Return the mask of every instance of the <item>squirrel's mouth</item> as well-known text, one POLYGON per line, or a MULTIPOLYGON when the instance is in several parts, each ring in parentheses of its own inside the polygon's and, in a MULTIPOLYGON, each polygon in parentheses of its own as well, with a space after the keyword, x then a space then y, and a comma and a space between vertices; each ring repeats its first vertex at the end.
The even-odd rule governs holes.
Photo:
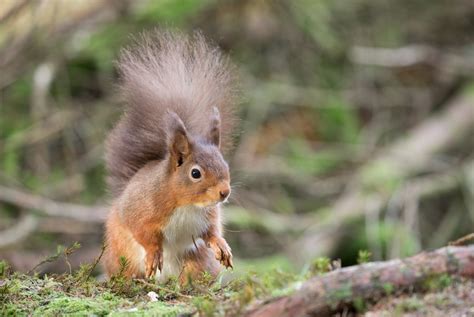
POLYGON ((211 201, 209 202, 204 202, 194 203, 194 206, 198 207, 203 208, 215 207, 216 206, 220 203, 222 202, 218 201, 211 201))
POLYGON ((216 203, 217 204, 221 203, 224 204, 228 202, 228 197, 226 197, 226 198, 216 203))

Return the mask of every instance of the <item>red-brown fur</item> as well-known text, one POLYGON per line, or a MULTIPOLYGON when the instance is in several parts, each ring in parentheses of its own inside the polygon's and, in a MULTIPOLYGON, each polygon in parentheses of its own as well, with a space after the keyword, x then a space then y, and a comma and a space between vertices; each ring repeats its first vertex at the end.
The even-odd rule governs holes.
POLYGON ((180 279, 199 276, 205 270, 215 275, 220 271, 219 262, 228 267, 232 266, 231 250, 222 236, 222 227, 219 202, 224 199, 223 193, 230 193, 230 177, 228 167, 221 154, 221 147, 229 145, 234 121, 233 115, 234 97, 233 77, 230 64, 217 49, 207 44, 200 34, 188 37, 180 33, 155 31, 144 35, 130 48, 123 51, 118 64, 122 79, 121 88, 127 107, 125 113, 108 138, 106 159, 109 176, 109 186, 115 197, 106 225, 106 252, 104 256, 104 263, 109 276, 117 273, 120 268, 119 257, 124 256, 128 263, 124 275, 131 277, 152 276, 163 264, 163 244, 173 244, 166 236, 164 230, 173 230, 169 221, 178 208, 189 206, 205 206, 206 229, 198 236, 205 244, 196 245, 195 249, 184 253, 180 279), (190 171, 196 168, 201 171, 202 177, 198 180, 191 177, 190 171))

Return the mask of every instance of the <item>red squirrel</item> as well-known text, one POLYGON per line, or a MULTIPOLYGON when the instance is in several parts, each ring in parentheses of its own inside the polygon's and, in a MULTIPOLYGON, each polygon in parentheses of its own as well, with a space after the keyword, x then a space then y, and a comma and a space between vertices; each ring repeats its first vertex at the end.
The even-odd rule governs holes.
POLYGON ((106 144, 106 164, 108 175, 108 184, 114 198, 105 228, 106 251, 103 258, 107 274, 111 277, 121 269, 120 258, 124 256, 127 264, 123 273, 128 277, 147 278, 153 277, 164 282, 174 275, 183 283, 190 278, 197 278, 205 271, 215 277, 224 266, 228 268, 233 266, 231 249, 223 236, 221 204, 227 201, 231 191, 229 168, 222 154, 223 149, 228 148, 231 142, 231 134, 236 121, 234 114, 236 95, 234 69, 228 59, 214 46, 208 43, 199 32, 189 36, 176 31, 165 31, 156 30, 143 34, 129 47, 122 50, 117 63, 120 77, 119 86, 126 108, 118 123, 108 136, 106 144))

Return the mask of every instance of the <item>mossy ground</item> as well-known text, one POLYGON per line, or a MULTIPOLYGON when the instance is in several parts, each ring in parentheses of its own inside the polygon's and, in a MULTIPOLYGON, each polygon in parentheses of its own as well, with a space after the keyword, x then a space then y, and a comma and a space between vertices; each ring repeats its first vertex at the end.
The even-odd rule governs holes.
POLYGON ((47 276, 31 276, 15 273, 3 279, 0 291, 0 314, 13 316, 22 315, 45 316, 55 316, 64 314, 83 315, 94 315, 101 316, 125 313, 140 316, 148 313, 154 315, 173 316, 186 310, 187 306, 174 302, 170 297, 165 301, 150 302, 146 295, 148 288, 144 287, 140 289, 134 283, 118 285, 106 282, 99 282, 94 279, 81 280, 77 274, 70 274, 47 276))
POLYGON ((206 277, 199 281, 194 281, 191 287, 182 288, 173 280, 164 285, 157 285, 153 281, 137 280, 129 281, 119 275, 108 281, 100 281, 90 275, 93 265, 85 265, 78 270, 71 273, 48 275, 29 275, 9 270, 5 262, 1 262, 0 275, 0 315, 4 316, 30 315, 37 316, 54 316, 66 314, 103 316, 107 315, 148 316, 172 316, 198 313, 203 316, 237 314, 250 302, 254 299, 286 294, 305 277, 300 274, 292 273, 285 261, 273 258, 269 260, 274 266, 278 261, 284 270, 278 269, 261 260, 254 263, 241 262, 241 267, 247 268, 230 272, 226 272, 214 283, 206 277), (157 300, 153 302, 147 294, 152 291, 157 294, 157 300))
MULTIPOLYGON (((102 281, 90 276, 95 264, 85 265, 71 273, 50 275, 26 274, 11 271, 5 262, 0 262, 0 316, 54 316, 63 315, 86 316, 115 316, 119 315, 136 316, 184 316, 189 315, 212 316, 239 315, 253 302, 277 296, 288 295, 300 286, 303 281, 313 276, 323 274, 339 266, 338 262, 332 262, 326 258, 317 258, 301 272, 295 273, 283 258, 273 257, 266 262, 261 259, 257 262, 236 262, 238 269, 233 272, 224 272, 215 283, 208 277, 193 282, 191 287, 179 287, 175 280, 171 280, 165 285, 158 285, 152 281, 140 280, 128 280, 118 275, 107 281, 102 281), (149 292, 156 293, 156 300, 150 299, 149 292)), ((342 314, 372 316, 438 316, 450 316, 459 312, 469 315, 474 315, 474 281, 444 276, 436 276, 420 289, 423 293, 413 293, 386 292, 386 296, 375 301, 355 302, 342 314)), ((359 262, 368 261, 369 254, 361 253, 359 262)))

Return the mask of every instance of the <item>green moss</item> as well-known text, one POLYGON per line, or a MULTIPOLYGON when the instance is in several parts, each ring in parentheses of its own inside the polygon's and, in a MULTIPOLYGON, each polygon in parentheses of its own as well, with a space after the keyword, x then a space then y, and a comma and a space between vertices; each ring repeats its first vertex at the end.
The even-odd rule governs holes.
POLYGON ((78 280, 76 275, 66 274, 54 277, 45 276, 41 278, 36 276, 16 275, 3 282, 6 291, 1 295, 0 315, 22 315, 45 316, 67 315, 84 316, 102 316, 111 314, 118 315, 122 314, 142 316, 146 315, 161 316, 173 316, 190 311, 190 306, 184 303, 150 302, 146 295, 149 290, 145 287, 139 287, 133 282, 129 283, 137 289, 133 295, 116 294, 113 289, 108 288, 107 283, 99 283, 92 279, 85 282, 78 280))
POLYGON ((132 315, 145 316, 156 316, 169 317, 173 316, 184 315, 190 312, 190 308, 188 306, 180 304, 170 304, 158 301, 156 302, 152 302, 145 305, 142 310, 135 313, 132 315))
POLYGON ((419 299, 415 297, 411 297, 404 300, 398 304, 395 308, 395 312, 399 314, 418 311, 424 308, 424 302, 419 299))
POLYGON ((438 274, 440 275, 435 275, 431 276, 424 280, 422 287, 430 291, 433 291, 442 289, 451 285, 453 281, 452 277, 447 274, 438 274))
POLYGON ((91 315, 104 316, 108 314, 114 305, 107 301, 100 300, 94 299, 83 298, 65 297, 52 299, 46 306, 42 306, 35 310, 33 316, 52 316, 62 314, 73 314, 77 316, 89 316, 91 315))
POLYGON ((193 301, 193 305, 195 306, 201 316, 214 316, 216 308, 216 304, 213 300, 206 297, 196 297, 193 301))
POLYGON ((362 297, 358 297, 354 299, 353 304, 354 308, 359 312, 363 312, 366 308, 366 304, 363 298, 362 297))
POLYGON ((357 263, 360 264, 366 263, 369 262, 372 255, 370 251, 366 250, 359 250, 357 259, 357 263))
POLYGON ((394 289, 394 285, 391 285, 393 284, 386 282, 388 283, 383 283, 382 287, 386 295, 391 295, 393 293, 394 289))
POLYGON ((309 268, 309 271, 310 275, 318 275, 329 272, 331 269, 331 260, 327 257, 319 257, 315 259, 314 259, 311 264, 309 268))
POLYGON ((3 260, 1 261, 0 262, 0 278, 3 278, 7 277, 9 270, 9 266, 7 262, 3 260))
POLYGON ((352 285, 349 281, 338 288, 330 290, 328 296, 330 300, 334 300, 335 302, 344 301, 350 299, 352 295, 352 285))
POLYGON ((0 315, 3 316, 26 316, 28 315, 27 311, 24 310, 20 307, 14 304, 10 303, 7 304, 1 305, 0 306, 0 315))
POLYGON ((131 301, 109 293, 106 293, 95 298, 75 297, 62 297, 51 300, 48 304, 35 310, 33 316, 53 316, 67 314, 71 314, 77 316, 106 316, 104 315, 117 316, 123 315, 132 316, 175 316, 190 310, 187 306, 180 304, 170 304, 158 301, 156 302, 150 302, 144 301, 135 303, 131 301))

